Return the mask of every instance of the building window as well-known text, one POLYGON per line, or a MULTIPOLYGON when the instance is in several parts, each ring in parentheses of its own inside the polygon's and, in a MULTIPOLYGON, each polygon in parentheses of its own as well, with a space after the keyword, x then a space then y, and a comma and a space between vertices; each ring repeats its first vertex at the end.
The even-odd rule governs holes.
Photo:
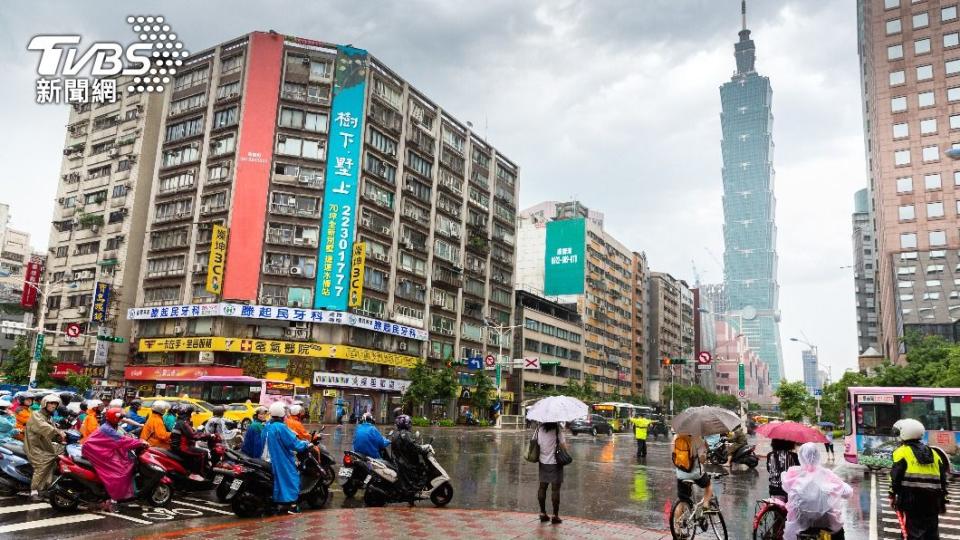
POLYGON ((896 139, 906 138, 909 137, 909 129, 907 123, 898 123, 893 125, 893 138, 896 139))
POLYGON ((898 208, 899 221, 907 221, 915 219, 915 209, 913 205, 903 205, 898 208))
POLYGON ((910 152, 909 148, 904 150, 898 150, 894 152, 894 158, 896 166, 905 166, 910 164, 911 160, 910 152))
POLYGON ((936 219, 944 217, 944 206, 942 202, 928 202, 926 212, 927 210, 927 219, 936 219))
POLYGON ((946 231, 929 231, 928 237, 930 246, 942 246, 946 245, 946 231))
POLYGON ((901 43, 896 45, 891 45, 887 47, 888 60, 894 60, 903 58, 903 47, 901 43))
POLYGON ((174 91, 177 92, 195 86, 206 83, 208 78, 208 72, 206 68, 203 68, 177 76, 174 82, 174 91))
POLYGON ((924 39, 915 40, 914 45, 915 55, 925 54, 930 52, 931 42, 930 38, 922 38, 924 39))
POLYGON ((220 85, 217 89, 217 99, 222 99, 237 96, 240 92, 241 86, 239 80, 231 83, 220 85))
POLYGON ((930 174, 926 174, 924 177, 925 190, 940 190, 942 185, 941 181, 941 177, 939 173, 934 173, 930 174))
POLYGON ((905 71, 901 70, 890 72, 889 77, 889 82, 890 86, 894 86, 906 83, 905 82, 905 71))
POLYGON ((891 98, 891 111, 895 113, 898 112, 902 112, 907 110, 907 100, 905 96, 900 96, 891 98))
POLYGON ((918 93, 918 106, 922 108, 927 107, 931 107, 935 105, 935 99, 933 90, 926 92, 922 92, 918 93))
POLYGON ((953 33, 943 34, 943 48, 955 47, 960 45, 960 33, 954 32, 953 33))
POLYGON ((232 107, 220 110, 215 112, 214 116, 212 129, 216 129, 225 127, 236 124, 238 120, 238 107, 232 107))
POLYGON ((901 19, 897 18, 898 19, 894 19, 886 21, 886 34, 889 35, 899 34, 902 29, 901 19))
POLYGON ((947 75, 952 75, 960 73, 960 59, 952 59, 954 60, 949 60, 945 62, 945 71, 947 75))
POLYGON ((949 6, 941 9, 941 22, 951 21, 957 19, 957 6, 949 6))
POLYGON ((327 133, 328 115, 324 113, 306 111, 285 107, 281 108, 279 125, 285 127, 323 133, 327 133))
POLYGON ((936 146, 927 146, 922 148, 922 159, 924 162, 939 161, 939 148, 936 146))
POLYGON ((169 106, 169 115, 175 115, 204 106, 206 103, 206 93, 201 93, 190 96, 171 102, 169 106))
POLYGON ((900 243, 901 249, 915 249, 917 246, 917 240, 916 233, 900 233, 900 243))
POLYGON ((928 80, 933 78, 933 65, 920 65, 922 66, 917 66, 916 71, 917 80, 920 81, 928 80))
POLYGON ((913 191, 912 183, 912 178, 908 177, 897 178, 896 184, 897 186, 897 193, 908 193, 913 191))
POLYGON ((927 27, 929 24, 929 17, 927 12, 921 12, 923 13, 914 14, 912 18, 912 28, 917 29, 927 27))
POLYGON ((927 119, 920 120, 920 129, 922 135, 936 134, 938 130, 937 127, 937 120, 934 118, 927 119))
POLYGON ((163 167, 169 167, 191 162, 199 160, 199 150, 196 145, 190 145, 182 147, 164 151, 163 155, 162 164, 163 167))
POLYGON ((884 0, 884 5, 886 10, 897 8, 900 6, 900 1, 902 0, 884 0))
POLYGON ((211 157, 219 156, 225 154, 235 151, 236 135, 232 133, 230 135, 216 139, 210 140, 210 153, 211 157))
POLYGON ((242 65, 243 59, 242 55, 237 55, 221 60, 221 74, 224 75, 240 71, 242 65))
POLYGON ((196 118, 176 123, 166 128, 166 142, 172 142, 203 133, 203 120, 201 116, 196 118))
POLYGON ((299 156, 312 159, 321 160, 325 159, 325 145, 324 141, 279 135, 277 145, 277 152, 284 155, 299 156))

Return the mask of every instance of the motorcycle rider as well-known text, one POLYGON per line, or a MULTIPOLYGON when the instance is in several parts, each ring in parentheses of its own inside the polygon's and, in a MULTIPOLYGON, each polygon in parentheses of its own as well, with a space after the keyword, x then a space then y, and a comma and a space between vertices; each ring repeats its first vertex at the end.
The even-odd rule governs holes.
POLYGON ((169 403, 162 400, 157 400, 152 404, 151 411, 145 422, 144 426, 140 434, 140 439, 155 447, 170 450, 170 432, 166 427, 163 420, 163 416, 169 407, 169 403))
POLYGON ((85 442, 90 435, 99 428, 99 421, 98 417, 103 404, 101 400, 97 399, 87 400, 87 414, 79 431, 81 435, 81 444, 85 442))
POLYGON ((0 444, 6 443, 15 436, 21 433, 16 427, 16 420, 9 410, 12 405, 10 401, 5 397, 0 399, 0 444))
POLYGON ((142 407, 142 401, 139 399, 133 399, 131 403, 127 410, 126 417, 135 422, 141 425, 144 425, 147 419, 139 414, 139 411, 142 407))
POLYGON ((900 446, 894 451, 892 458, 894 463, 890 472, 889 502, 891 507, 905 518, 906 538, 913 540, 939 539, 939 513, 945 513, 947 488, 946 472, 947 466, 939 453, 921 441, 925 432, 923 424, 914 419, 906 418, 894 423, 894 429, 899 431, 900 446))
POLYGON ((742 425, 736 428, 731 434, 727 451, 728 458, 727 463, 728 466, 732 466, 734 457, 739 450, 747 446, 748 442, 746 432, 742 425))
POLYGON ((16 426, 23 434, 26 423, 30 420, 33 410, 32 406, 35 401, 35 395, 29 392, 25 392, 17 397, 19 405, 16 411, 16 426))
POLYGON ((372 458, 381 458, 381 451, 385 449, 390 444, 390 440, 384 437, 379 431, 374 424, 374 417, 369 413, 363 413, 362 421, 357 427, 354 434, 353 447, 353 451, 362 455, 372 458))
POLYGON ((30 497, 36 500, 40 500, 40 493, 47 490, 52 483, 59 456, 65 448, 56 442, 65 443, 66 439, 64 432, 58 429, 52 421, 53 413, 60 404, 60 398, 55 393, 43 397, 41 409, 33 412, 25 427, 24 436, 24 450, 28 459, 34 470, 31 485, 30 497))
POLYGON ((782 474, 782 486, 787 495, 787 517, 783 533, 783 540, 796 540, 799 533, 812 529, 828 529, 831 533, 831 538, 838 539, 844 538, 843 517, 847 500, 853 492, 851 486, 838 477, 833 471, 821 465, 820 447, 819 443, 805 443, 800 448, 798 454, 800 465, 792 467, 782 474))
POLYGON ((297 502, 299 498, 300 482, 300 476, 297 466, 295 454, 305 452, 310 446, 307 442, 298 439, 296 435, 285 423, 286 407, 283 403, 278 401, 270 405, 269 412, 271 419, 266 425, 263 431, 266 446, 270 455, 273 473, 273 500, 281 510, 291 514, 299 513, 297 502))
POLYGON ((406 414, 396 417, 395 424, 396 428, 390 439, 392 453, 396 463, 400 479, 410 491, 417 490, 421 484, 423 475, 423 457, 428 451, 426 445, 420 445, 411 431, 412 423, 411 418, 406 414))
POLYGON ((800 465, 799 458, 796 452, 796 443, 780 439, 771 439, 771 450, 767 457, 768 482, 769 496, 776 497, 787 500, 787 495, 782 486, 782 474, 791 467, 800 465))
POLYGON ((294 432, 298 439, 305 441, 310 442, 311 438, 309 433, 304 426, 301 419, 304 413, 304 409, 302 405, 298 404, 294 404, 289 407, 289 413, 284 420, 285 424, 294 432))
POLYGON ((134 494, 134 469, 136 462, 136 457, 132 455, 131 451, 140 447, 147 446, 146 442, 132 437, 124 436, 118 429, 124 416, 123 408, 111 407, 104 413, 104 422, 87 440, 82 447, 82 456, 93 464, 94 470, 103 484, 110 498, 105 505, 107 511, 115 512, 117 502, 131 498, 134 494))
POLYGON ((237 435, 238 429, 228 429, 224 417, 226 409, 223 405, 217 405, 212 408, 213 417, 207 421, 205 428, 205 432, 210 435, 219 435, 222 441, 228 441, 233 439, 237 435))
POLYGON ((269 418, 269 412, 266 407, 260 406, 255 409, 251 423, 244 434, 241 448, 241 452, 247 456, 259 459, 263 456, 265 443, 263 429, 264 431, 265 423, 269 418))
POLYGON ((646 443, 649 427, 653 422, 649 419, 643 416, 639 417, 631 418, 630 421, 633 426, 637 447, 637 457, 646 457, 647 452, 646 443))
POLYGON ((172 432, 175 426, 176 422, 177 415, 179 410, 179 404, 173 403, 169 408, 163 415, 163 422, 168 431, 172 432))
POLYGON ((193 473, 188 478, 197 481, 202 481, 208 458, 208 452, 196 446, 196 443, 207 438, 206 434, 195 430, 192 424, 193 404, 184 404, 179 407, 177 421, 171 435, 171 450, 182 458, 186 467, 193 473))

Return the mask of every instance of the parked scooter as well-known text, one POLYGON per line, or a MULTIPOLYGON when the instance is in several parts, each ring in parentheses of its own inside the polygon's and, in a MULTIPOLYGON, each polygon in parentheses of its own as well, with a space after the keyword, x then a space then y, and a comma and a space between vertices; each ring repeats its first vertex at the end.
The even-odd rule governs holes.
POLYGON ((352 498, 361 489, 366 485, 371 474, 371 467, 368 457, 349 450, 345 450, 342 464, 337 475, 337 480, 346 498, 352 498))
MULTIPOLYGON (((0 494, 7 496, 30 491, 30 486, 33 474, 33 467, 28 460, 21 441, 10 440, 0 446, 0 494)), ((72 430, 66 432, 67 438, 67 452, 74 452, 79 453, 80 445, 78 444, 81 437, 77 431, 72 430)))
MULTIPOLYGON (((94 505, 102 504, 110 498, 92 464, 80 456, 72 456, 68 453, 60 456, 58 468, 60 475, 49 490, 49 501, 52 507, 58 510, 69 511, 75 510, 79 504, 94 505)), ((167 506, 172 498, 173 483, 153 453, 146 451, 146 447, 141 447, 136 450, 137 460, 134 483, 137 489, 134 496, 153 506, 167 506)))
MULTIPOLYGON (((276 504, 272 501, 273 489, 273 476, 271 464, 265 461, 233 453, 231 457, 235 457, 239 460, 233 465, 231 473, 225 466, 217 469, 218 474, 225 474, 220 484, 229 483, 229 488, 225 500, 230 501, 234 514, 241 518, 256 517, 277 512, 276 504)), ((321 464, 317 456, 318 451, 319 437, 315 437, 310 448, 299 456, 298 470, 300 474, 300 490, 298 503, 303 502, 315 509, 323 507, 329 499, 330 492, 328 488, 327 471, 321 464)))
MULTIPOLYGON (((400 467, 387 460, 364 458, 369 468, 369 478, 364 480, 365 488, 364 501, 367 506, 375 507, 394 502, 411 502, 428 499, 437 507, 446 506, 453 498, 453 489, 449 476, 436 459, 432 444, 424 444, 426 472, 416 485, 410 487, 400 479, 400 467)), ((352 454, 351 459, 358 455, 352 454)))
MULTIPOLYGON (((727 446, 730 443, 726 437, 721 437, 717 444, 709 448, 707 456, 710 464, 717 465, 725 465, 728 460, 727 446)), ((732 464, 740 464, 745 465, 749 468, 753 468, 757 466, 759 462, 759 458, 755 455, 755 445, 745 445, 736 451, 732 459, 732 464)))

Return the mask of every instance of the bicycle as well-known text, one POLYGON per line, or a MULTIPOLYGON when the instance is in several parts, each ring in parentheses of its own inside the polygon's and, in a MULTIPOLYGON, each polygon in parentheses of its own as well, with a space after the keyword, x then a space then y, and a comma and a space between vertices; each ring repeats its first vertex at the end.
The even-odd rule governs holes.
POLYGON ((753 523, 753 540, 782 540, 784 529, 786 524, 787 512, 785 501, 778 497, 770 497, 765 499, 757 501, 755 515, 753 523))
MULTIPOLYGON (((698 532, 713 532, 712 536, 718 540, 727 540, 727 531, 724 519, 716 495, 712 497, 709 507, 704 507, 702 499, 694 503, 691 496, 694 480, 681 480, 682 484, 687 488, 680 491, 671 511, 670 522, 671 533, 674 540, 693 540, 698 532)), ((709 472, 711 483, 729 474, 709 472)))

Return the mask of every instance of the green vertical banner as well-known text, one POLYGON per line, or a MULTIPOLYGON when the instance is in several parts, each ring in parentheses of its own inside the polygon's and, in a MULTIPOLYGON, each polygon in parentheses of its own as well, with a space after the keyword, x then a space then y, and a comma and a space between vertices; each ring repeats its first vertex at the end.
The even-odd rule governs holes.
POLYGON ((545 274, 544 293, 549 296, 576 294, 583 294, 585 285, 585 257, 586 221, 583 217, 578 219, 551 221, 546 224, 545 274))
POLYGON ((45 338, 44 334, 38 333, 35 343, 34 359, 39 361, 42 357, 42 353, 44 348, 45 338))
POLYGON ((743 363, 739 363, 738 368, 738 390, 745 390, 745 367, 743 363))

